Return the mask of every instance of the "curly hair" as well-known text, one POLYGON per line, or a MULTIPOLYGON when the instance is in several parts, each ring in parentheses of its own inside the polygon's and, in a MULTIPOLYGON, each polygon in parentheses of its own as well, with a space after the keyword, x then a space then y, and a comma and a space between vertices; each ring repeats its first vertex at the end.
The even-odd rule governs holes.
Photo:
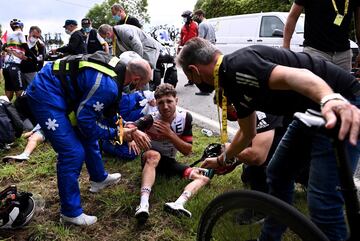
POLYGON ((156 89, 154 95, 156 100, 164 96, 170 95, 174 97, 176 97, 177 92, 176 91, 173 85, 172 85, 168 83, 166 83, 159 85, 156 89))

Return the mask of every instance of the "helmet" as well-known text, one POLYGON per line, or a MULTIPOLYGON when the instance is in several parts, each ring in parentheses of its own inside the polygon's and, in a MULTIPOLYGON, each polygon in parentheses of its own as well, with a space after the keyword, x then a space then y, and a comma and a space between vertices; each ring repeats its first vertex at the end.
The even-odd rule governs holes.
POLYGON ((187 10, 183 12, 181 16, 184 17, 191 18, 192 16, 192 12, 189 10, 187 10))
POLYGON ((211 143, 204 149, 203 154, 201 158, 203 160, 205 160, 207 158, 215 157, 219 156, 222 152, 222 145, 218 143, 211 143))
POLYGON ((0 192, 0 229, 15 229, 20 228, 26 225, 30 221, 34 214, 35 210, 35 202, 33 198, 31 193, 25 192, 17 192, 17 189, 15 185, 12 185, 0 192))
POLYGON ((12 29, 13 30, 17 27, 23 28, 23 23, 18 19, 14 19, 10 21, 10 26, 12 29))

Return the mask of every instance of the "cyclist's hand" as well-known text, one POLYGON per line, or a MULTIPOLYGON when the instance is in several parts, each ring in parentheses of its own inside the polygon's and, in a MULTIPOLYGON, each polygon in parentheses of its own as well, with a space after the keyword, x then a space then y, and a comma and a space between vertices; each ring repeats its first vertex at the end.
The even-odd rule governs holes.
POLYGON ((146 150, 150 149, 151 146, 150 141, 151 141, 147 134, 139 130, 137 130, 132 133, 132 140, 134 140, 137 146, 142 150, 146 150))
POLYGON ((219 166, 217 162, 217 157, 212 157, 214 158, 207 158, 202 162, 201 167, 204 168, 211 169, 209 168, 213 169, 217 169, 219 166))
POLYGON ((128 142, 129 152, 130 155, 132 151, 136 154, 134 155, 139 155, 140 153, 140 149, 135 142, 136 141, 130 141, 132 142, 128 142))
POLYGON ((360 110, 355 106, 349 103, 347 103, 341 100, 334 99, 326 103, 322 109, 322 113, 325 119, 326 119, 326 123, 325 127, 330 129, 334 127, 336 123, 337 117, 338 115, 341 120, 341 124, 339 134, 338 136, 340 140, 344 140, 344 139, 349 133, 349 139, 351 144, 356 145, 358 139, 360 120, 360 110))

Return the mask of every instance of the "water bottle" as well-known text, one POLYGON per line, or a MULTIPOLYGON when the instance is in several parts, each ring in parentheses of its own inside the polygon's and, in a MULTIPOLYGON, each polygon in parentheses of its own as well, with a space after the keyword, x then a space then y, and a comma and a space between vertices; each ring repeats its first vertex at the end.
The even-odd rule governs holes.
POLYGON ((211 179, 214 175, 215 173, 213 169, 199 168, 198 169, 201 173, 201 174, 210 178, 211 179))
POLYGON ((201 131, 201 133, 209 137, 210 137, 214 134, 213 133, 211 130, 203 128, 201 131))

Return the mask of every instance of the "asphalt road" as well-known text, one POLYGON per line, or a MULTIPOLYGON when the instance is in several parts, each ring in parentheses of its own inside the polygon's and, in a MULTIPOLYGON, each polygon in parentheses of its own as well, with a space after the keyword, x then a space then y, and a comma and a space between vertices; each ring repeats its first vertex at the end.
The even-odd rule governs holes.
MULTIPOLYGON (((179 100, 177 105, 191 112, 194 120, 194 123, 204 128, 210 129, 215 133, 219 134, 219 125, 217 109, 216 105, 213 104, 213 94, 209 96, 199 96, 194 94, 199 91, 195 85, 187 87, 183 85, 187 83, 187 79, 183 71, 178 67, 178 83, 176 88, 179 100)), ((237 122, 228 122, 228 130, 229 138, 231 139, 235 133, 238 128, 237 122)), ((360 164, 355 173, 354 177, 355 183, 359 191, 358 193, 360 198, 360 164)))

